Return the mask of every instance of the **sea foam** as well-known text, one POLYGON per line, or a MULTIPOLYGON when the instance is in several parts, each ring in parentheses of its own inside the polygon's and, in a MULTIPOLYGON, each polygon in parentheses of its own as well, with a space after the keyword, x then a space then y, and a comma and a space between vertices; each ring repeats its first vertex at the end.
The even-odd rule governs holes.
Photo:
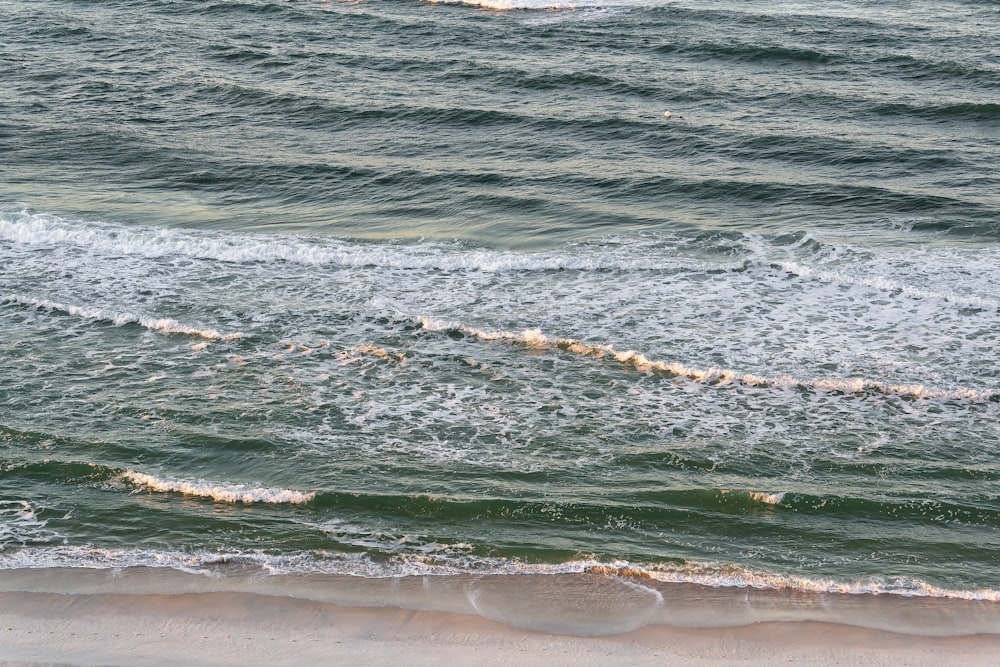
POLYGON ((26 501, 20 501, 0 500, 0 552, 9 547, 22 546, 33 542, 46 541, 54 535, 46 529, 47 521, 40 519, 34 507, 26 501))

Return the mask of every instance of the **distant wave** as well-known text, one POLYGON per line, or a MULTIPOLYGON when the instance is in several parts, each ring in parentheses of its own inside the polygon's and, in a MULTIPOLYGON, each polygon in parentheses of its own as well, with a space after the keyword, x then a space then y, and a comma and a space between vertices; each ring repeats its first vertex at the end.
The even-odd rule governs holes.
POLYGON ((280 504, 303 504, 312 501, 317 495, 313 492, 304 492, 291 490, 203 480, 188 480, 172 478, 163 478, 128 470, 121 476, 134 485, 147 488, 152 491, 181 493, 187 495, 211 499, 220 502, 252 504, 257 503, 280 504))
POLYGON ((210 340, 232 341, 240 339, 244 336, 240 332, 223 334, 214 329, 203 329, 185 325, 175 320, 167 318, 150 318, 131 313, 117 313, 63 304, 44 299, 14 295, 0 296, 0 304, 15 304, 32 307, 43 310, 62 312, 72 316, 94 321, 110 322, 117 327, 133 323, 149 330, 164 333, 172 333, 196 336, 210 340))
POLYGON ((801 379, 790 376, 767 377, 718 368, 699 369, 674 361, 653 360, 634 350, 619 351, 609 344, 593 344, 570 338, 550 338, 537 329, 531 329, 518 333, 506 331, 487 331, 459 323, 443 321, 425 317, 419 319, 420 326, 429 331, 442 332, 453 331, 479 340, 515 343, 531 348, 557 349, 588 357, 613 360, 624 366, 647 372, 658 372, 715 386, 740 385, 751 387, 818 390, 837 393, 898 395, 916 398, 932 398, 971 401, 1000 401, 1000 394, 964 389, 945 390, 925 387, 921 384, 893 384, 862 378, 829 378, 801 379))

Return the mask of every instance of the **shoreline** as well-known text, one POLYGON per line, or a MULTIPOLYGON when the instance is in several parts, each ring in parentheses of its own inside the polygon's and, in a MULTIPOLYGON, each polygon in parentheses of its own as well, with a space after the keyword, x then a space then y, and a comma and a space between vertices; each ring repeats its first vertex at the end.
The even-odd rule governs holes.
POLYGON ((255 568, 226 566, 211 572, 142 567, 115 569, 53 568, 0 570, 0 665, 166 665, 225 666, 407 663, 407 667, 442 664, 539 665, 563 664, 710 665, 834 664, 871 665, 988 665, 1000 651, 1000 604, 989 602, 881 595, 837 594, 664 583, 604 573, 561 575, 450 575, 368 579, 358 576, 269 574, 255 568))
POLYGON ((254 594, 266 599, 293 599, 350 608, 387 608, 477 616, 519 629, 582 636, 617 636, 649 626, 668 626, 693 629, 730 628, 770 622, 818 622, 917 636, 1000 635, 1000 603, 991 599, 971 599, 919 594, 821 592, 784 587, 762 587, 662 581, 640 571, 599 568, 579 572, 502 574, 490 573, 417 574, 382 577, 302 571, 276 571, 258 564, 224 561, 194 564, 190 568, 139 566, 115 567, 72 566, 0 569, 0 594, 116 595, 173 597, 186 594, 254 594))
POLYGON ((0 592, 0 665, 173 665, 226 666, 342 664, 397 664, 404 660, 410 666, 443 664, 544 665, 571 663, 578 666, 612 664, 661 665, 769 665, 784 662, 797 664, 910 665, 992 665, 1000 648, 1000 635, 925 637, 819 622, 765 622, 730 628, 683 628, 655 624, 615 636, 585 637, 521 630, 474 615, 384 607, 356 608, 306 600, 241 593, 186 593, 171 595, 88 594, 0 592))

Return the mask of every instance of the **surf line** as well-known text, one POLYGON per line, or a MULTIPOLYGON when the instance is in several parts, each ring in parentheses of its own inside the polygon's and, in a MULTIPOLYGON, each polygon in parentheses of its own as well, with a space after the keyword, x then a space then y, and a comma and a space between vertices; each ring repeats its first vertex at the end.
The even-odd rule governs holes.
POLYGON ((986 393, 962 388, 951 390, 928 388, 921 384, 893 384, 861 378, 821 378, 805 380, 786 375, 770 377, 739 373, 733 370, 713 368, 705 369, 692 368, 678 362, 653 360, 634 350, 620 351, 608 344, 591 344, 576 339, 548 337, 538 329, 531 329, 518 333, 507 331, 486 331, 463 324, 424 317, 417 319, 422 329, 433 332, 453 332, 487 342, 502 342, 521 345, 533 349, 556 349, 587 357, 612 360, 626 367, 645 372, 660 373, 712 386, 737 385, 756 388, 772 388, 820 391, 843 394, 872 394, 978 402, 1000 402, 1000 393, 986 393))

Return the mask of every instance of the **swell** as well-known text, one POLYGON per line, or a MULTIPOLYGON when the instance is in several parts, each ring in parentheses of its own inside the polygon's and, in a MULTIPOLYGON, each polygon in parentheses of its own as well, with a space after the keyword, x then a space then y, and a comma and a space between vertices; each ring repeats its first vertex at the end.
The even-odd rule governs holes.
POLYGON ((752 491, 737 489, 677 489, 664 491, 640 491, 635 494, 634 499, 640 507, 664 507, 691 508, 703 511, 745 514, 771 508, 775 511, 794 513, 797 517, 818 518, 825 522, 843 521, 846 526, 857 521, 884 522, 887 529, 898 530, 900 521, 916 525, 945 524, 955 526, 979 526, 993 529, 1000 528, 1000 507, 982 495, 971 495, 960 503, 945 499, 894 497, 885 496, 871 497, 836 495, 821 495, 798 492, 752 491))
POLYGON ((657 52, 668 55, 681 55, 696 58, 715 58, 732 62, 757 63, 774 63, 786 65, 832 65, 841 64, 848 61, 841 53, 803 46, 780 45, 744 44, 736 42, 704 42, 699 44, 681 43, 670 43, 656 47, 657 52))
POLYGON ((957 121, 961 120, 994 124, 1000 122, 1000 103, 978 102, 965 102, 961 103, 920 105, 922 104, 897 102, 872 105, 871 110, 876 114, 889 117, 906 116, 942 121, 957 121))
MULTIPOLYGON (((874 77, 939 83, 951 86, 958 80, 974 85, 981 90, 997 89, 998 71, 987 65, 975 62, 959 62, 945 58, 946 46, 940 50, 928 49, 926 53, 942 53, 942 57, 936 58, 930 55, 895 54, 870 57, 867 50, 853 50, 844 44, 844 40, 856 41, 856 34, 822 42, 821 46, 811 46, 800 43, 717 42, 713 41, 692 42, 682 39, 656 45, 654 52, 666 56, 698 60, 711 59, 731 64, 765 66, 777 66, 784 69, 800 69, 803 73, 820 72, 859 76, 864 72, 874 77)), ((905 45, 908 41, 897 35, 882 35, 887 42, 905 45)), ((977 113, 977 109, 967 109, 970 105, 962 104, 952 111, 977 113)), ((867 23, 859 28, 870 34, 878 29, 867 23)), ((985 109, 987 119, 994 117, 994 110, 985 109)))

